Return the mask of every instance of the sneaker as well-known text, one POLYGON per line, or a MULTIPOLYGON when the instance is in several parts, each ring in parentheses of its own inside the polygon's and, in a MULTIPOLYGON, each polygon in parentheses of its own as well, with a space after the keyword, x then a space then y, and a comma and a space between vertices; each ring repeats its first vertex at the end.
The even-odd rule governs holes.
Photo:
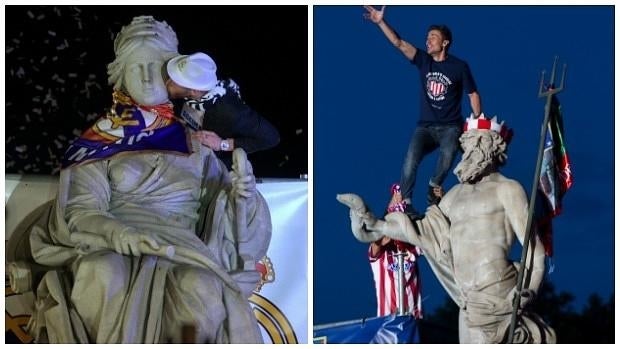
POLYGON ((405 208, 404 213, 408 216, 410 220, 418 220, 424 218, 424 215, 419 213, 412 205, 409 204, 405 206, 405 208))
POLYGON ((441 187, 437 187, 429 186, 427 197, 427 202, 429 206, 432 205, 438 205, 440 202, 443 195, 443 191, 441 187))

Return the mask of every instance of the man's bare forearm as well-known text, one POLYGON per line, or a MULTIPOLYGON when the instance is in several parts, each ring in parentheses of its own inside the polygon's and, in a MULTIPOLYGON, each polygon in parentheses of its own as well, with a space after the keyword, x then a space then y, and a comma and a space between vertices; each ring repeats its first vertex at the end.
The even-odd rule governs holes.
POLYGON ((386 37, 393 45, 397 47, 401 44, 401 40, 402 40, 396 31, 384 20, 383 20, 377 24, 382 31, 386 37))
POLYGON ((472 92, 474 93, 469 94, 471 108, 474 115, 476 117, 480 116, 481 112, 482 112, 481 101, 480 95, 476 92, 472 92))
POLYGON ((382 20, 377 24, 384 34, 390 43, 400 50, 409 60, 413 59, 417 50, 414 46, 410 44, 406 41, 402 39, 398 33, 384 20, 382 20))

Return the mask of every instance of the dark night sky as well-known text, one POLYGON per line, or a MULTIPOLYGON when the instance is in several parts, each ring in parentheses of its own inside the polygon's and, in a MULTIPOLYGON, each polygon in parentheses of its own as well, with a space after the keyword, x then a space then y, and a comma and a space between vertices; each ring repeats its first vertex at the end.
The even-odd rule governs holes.
POLYGON ((179 42, 179 53, 186 54, 202 51, 212 56, 218 65, 218 78, 233 78, 239 84, 244 101, 270 121, 280 132, 282 142, 275 148, 249 155, 257 177, 280 177, 296 178, 307 173, 308 154, 308 101, 307 8, 303 6, 49 6, 6 6, 6 89, 6 173, 29 173, 46 174, 55 173, 59 160, 68 144, 111 105, 111 88, 107 84, 106 66, 113 60, 113 37, 136 15, 151 15, 161 21, 165 21, 176 31, 179 42))
MULTIPOLYGON (((614 91, 614 6, 386 6, 386 20, 409 42, 424 48, 427 27, 434 23, 446 23, 452 30, 454 40, 450 52, 469 63, 482 98, 483 110, 489 116, 496 115, 514 129, 515 135, 508 149, 508 164, 501 170, 505 175, 519 181, 528 193, 531 189, 545 101, 537 98, 541 70, 550 71, 555 54, 568 65, 566 89, 558 95, 564 114, 565 138, 574 176, 574 185, 563 199, 563 213, 554 219, 555 272, 545 275, 558 292, 569 292, 575 296, 574 309, 579 311, 593 292, 606 299, 614 293, 614 91)), ((313 18, 314 55, 313 59, 314 85, 313 133, 322 136, 313 143, 314 225, 314 323, 318 324, 362 318, 376 315, 374 285, 366 254, 367 245, 357 242, 351 234, 348 210, 334 199, 339 192, 359 193, 377 214, 381 214, 389 198, 389 186, 399 179, 403 159, 418 116, 420 83, 417 70, 385 38, 377 26, 363 19, 363 6, 315 6, 313 18)), ((430 313, 445 301, 446 294, 425 262, 421 261, 423 307, 430 313)), ((422 161, 413 201, 419 211, 425 208, 426 184, 436 163, 436 153, 422 161)), ((445 189, 456 183, 456 177, 450 172, 445 183, 445 189)), ((470 114, 470 103, 464 103, 464 113, 470 114)))

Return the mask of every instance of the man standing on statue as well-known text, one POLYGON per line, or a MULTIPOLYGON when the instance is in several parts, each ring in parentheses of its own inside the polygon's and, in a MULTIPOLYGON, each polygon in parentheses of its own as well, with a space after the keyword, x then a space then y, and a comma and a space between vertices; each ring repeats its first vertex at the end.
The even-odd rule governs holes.
POLYGON ((402 188, 402 194, 411 210, 410 215, 418 216, 411 204, 411 198, 413 194, 417 169, 423 158, 438 147, 440 152, 434 175, 430 178, 427 198, 428 204, 438 204, 441 199, 441 187, 456 156, 463 118, 461 114, 461 102, 464 92, 468 94, 473 116, 477 117, 481 115, 481 100, 467 62, 447 53, 452 41, 452 33, 446 25, 431 25, 428 30, 425 53, 400 37, 384 19, 385 5, 378 10, 371 6, 366 6, 365 18, 377 24, 387 38, 410 62, 418 67, 422 86, 420 105, 420 114, 417 126, 412 136, 402 169, 400 184, 402 188))

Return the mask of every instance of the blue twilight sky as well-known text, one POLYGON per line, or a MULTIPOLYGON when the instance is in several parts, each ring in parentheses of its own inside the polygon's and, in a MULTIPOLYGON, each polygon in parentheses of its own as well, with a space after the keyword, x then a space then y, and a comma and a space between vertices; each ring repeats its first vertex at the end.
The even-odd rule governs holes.
MULTIPOLYGON (((564 199, 564 212, 554 220, 555 271, 547 276, 559 291, 567 291, 576 296, 575 310, 580 311, 591 293, 597 293, 607 300, 614 290, 614 6, 387 6, 385 19, 409 42, 425 50, 426 29, 431 23, 447 24, 453 32, 453 43, 449 53, 468 61, 482 98, 483 110, 488 116, 497 115, 514 129, 515 135, 508 149, 508 164, 501 170, 504 174, 521 182, 528 194, 531 188, 545 100, 537 98, 541 70, 550 71, 555 54, 568 66, 565 90, 558 95, 564 112, 565 136, 575 181, 564 199)), ((399 180, 403 158, 418 117, 420 85, 417 70, 385 38, 376 25, 363 19, 363 6, 314 6, 314 117, 314 180, 314 325, 375 316, 376 306, 371 272, 367 262, 367 245, 357 242, 350 232, 348 210, 334 199, 337 193, 352 192, 360 194, 376 213, 381 214, 389 198, 389 185, 399 180)), ((421 272, 425 310, 432 312, 447 297, 424 260, 421 272)), ((425 190, 437 157, 433 154, 425 159, 418 173, 414 202, 419 211, 425 207, 425 190)), ((452 172, 444 184, 447 189, 457 182, 452 172)), ((463 112, 469 115, 469 103, 465 100, 463 112)))

